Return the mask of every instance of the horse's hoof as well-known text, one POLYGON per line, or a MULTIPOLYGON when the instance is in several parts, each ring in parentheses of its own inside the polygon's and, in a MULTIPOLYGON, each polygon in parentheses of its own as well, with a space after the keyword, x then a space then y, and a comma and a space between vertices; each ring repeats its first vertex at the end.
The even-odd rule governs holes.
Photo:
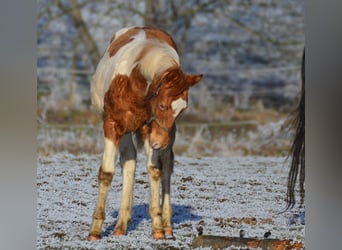
POLYGON ((88 240, 91 241, 100 240, 101 238, 101 236, 99 235, 94 235, 90 234, 88 237, 88 240))
POLYGON ((165 236, 172 237, 173 235, 173 233, 172 228, 164 228, 164 230, 165 236))
POLYGON ((153 238, 156 240, 164 239, 165 237, 165 235, 163 231, 154 231, 153 234, 153 238))
POLYGON ((118 236, 124 236, 125 234, 126 233, 121 230, 114 230, 113 235, 118 236))

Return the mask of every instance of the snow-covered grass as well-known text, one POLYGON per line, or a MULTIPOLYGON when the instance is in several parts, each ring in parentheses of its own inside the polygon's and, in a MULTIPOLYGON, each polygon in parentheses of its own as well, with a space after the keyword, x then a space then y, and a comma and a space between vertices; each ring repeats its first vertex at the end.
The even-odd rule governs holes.
POLYGON ((97 174, 101 158, 100 154, 84 155, 75 155, 67 153, 47 154, 38 154, 37 181, 37 249, 189 249, 193 239, 197 234, 197 227, 202 225, 204 234, 210 234, 226 236, 238 236, 241 229, 246 230, 246 237, 257 237, 262 238, 266 230, 271 232, 271 238, 282 238, 304 241, 304 222, 294 218, 302 210, 298 208, 282 213, 285 206, 286 180, 288 170, 283 157, 200 157, 176 156, 171 188, 171 198, 173 209, 173 226, 175 239, 170 240, 153 241, 151 234, 151 221, 148 215, 148 181, 146 169, 146 158, 143 154, 139 154, 136 176, 133 212, 133 217, 126 236, 118 237, 111 235, 116 222, 121 198, 122 183, 120 166, 116 165, 116 171, 108 197, 102 239, 94 242, 88 242, 87 238, 98 191, 97 182, 97 174))

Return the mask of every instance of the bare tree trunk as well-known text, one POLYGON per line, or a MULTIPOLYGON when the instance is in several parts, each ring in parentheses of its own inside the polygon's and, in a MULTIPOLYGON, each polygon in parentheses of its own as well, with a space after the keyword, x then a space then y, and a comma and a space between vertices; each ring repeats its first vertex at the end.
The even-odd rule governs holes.
POLYGON ((160 1, 158 0, 145 0, 146 9, 146 13, 144 16, 144 25, 146 26, 159 27, 163 26, 161 25, 159 16, 161 11, 160 1))
POLYGON ((83 19, 82 15, 79 8, 78 0, 70 0, 71 5, 70 9, 64 6, 61 0, 57 2, 58 7, 67 15, 70 17, 73 22, 78 33, 79 39, 86 49, 93 66, 95 68, 101 57, 97 46, 92 36, 89 31, 87 26, 83 19))
POLYGON ((76 37, 73 52, 72 65, 72 69, 70 81, 69 86, 68 104, 69 108, 72 108, 74 99, 75 86, 75 82, 77 66, 77 49, 79 40, 76 37))

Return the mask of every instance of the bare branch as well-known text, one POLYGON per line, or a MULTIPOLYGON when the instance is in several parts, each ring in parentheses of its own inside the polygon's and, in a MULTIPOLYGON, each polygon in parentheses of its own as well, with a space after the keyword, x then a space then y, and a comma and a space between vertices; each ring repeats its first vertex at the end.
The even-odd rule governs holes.
POLYGON ((71 6, 70 8, 65 7, 61 1, 62 0, 58 0, 57 5, 64 13, 68 15, 73 22, 76 29, 78 33, 80 40, 83 44, 88 52, 91 61, 94 67, 96 66, 101 57, 97 46, 92 36, 89 31, 87 26, 83 19, 79 8, 78 7, 79 5, 77 0, 70 0, 71 6))

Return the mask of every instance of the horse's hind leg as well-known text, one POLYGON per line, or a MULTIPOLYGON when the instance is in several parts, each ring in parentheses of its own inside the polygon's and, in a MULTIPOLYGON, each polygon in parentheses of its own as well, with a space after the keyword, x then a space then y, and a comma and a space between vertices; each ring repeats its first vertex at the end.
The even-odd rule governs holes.
POLYGON ((113 233, 115 235, 125 235, 127 231, 127 226, 131 219, 132 213, 133 194, 134 184, 134 179, 136 164, 136 158, 137 154, 132 139, 132 134, 126 134, 122 139, 120 145, 120 161, 122 166, 123 172, 123 187, 121 205, 117 224, 113 233))

